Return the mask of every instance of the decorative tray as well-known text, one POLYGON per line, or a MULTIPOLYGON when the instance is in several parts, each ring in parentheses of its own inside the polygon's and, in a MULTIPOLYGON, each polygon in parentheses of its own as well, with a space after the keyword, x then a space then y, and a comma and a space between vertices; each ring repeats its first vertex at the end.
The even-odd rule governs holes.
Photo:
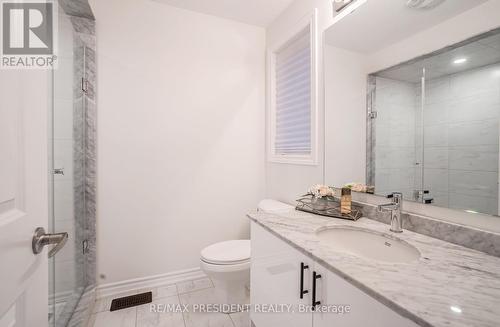
POLYGON ((351 206, 351 214, 342 214, 340 208, 340 203, 339 199, 331 196, 321 198, 317 198, 311 195, 305 195, 298 199, 297 202, 296 209, 302 211, 314 214, 330 217, 352 220, 356 221, 357 220, 362 217, 362 212, 360 207, 353 204, 351 206))

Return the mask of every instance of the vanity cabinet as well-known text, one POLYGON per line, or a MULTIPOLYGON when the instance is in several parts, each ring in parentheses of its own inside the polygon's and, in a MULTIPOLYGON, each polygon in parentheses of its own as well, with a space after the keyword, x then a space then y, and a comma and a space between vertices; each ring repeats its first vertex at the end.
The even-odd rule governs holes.
POLYGON ((323 306, 334 305, 350 305, 350 313, 339 314, 318 310, 313 315, 313 327, 330 327, 334 326, 351 327, 371 326, 372 327, 414 327, 419 326, 412 321, 401 316, 337 275, 319 264, 315 262, 314 267, 314 271, 320 274, 321 278, 317 282, 316 288, 318 293, 317 298, 323 306))
POLYGON ((252 241, 250 294, 252 307, 251 318, 256 327, 272 327, 302 327, 311 326, 311 315, 307 313, 298 313, 299 306, 308 306, 311 300, 309 287, 311 282, 310 278, 314 261, 304 255, 257 224, 252 223, 251 228, 252 241), (301 274, 303 278, 303 293, 302 300, 300 294, 301 274), (293 312, 288 312, 287 308, 279 306, 283 304, 292 306, 293 312), (269 305, 276 305, 275 308, 268 306, 269 305))
POLYGON ((252 250, 251 259, 251 303, 254 309, 251 313, 251 319, 256 327, 288 327, 292 326, 303 327, 359 327, 364 326, 379 327, 411 327, 418 326, 413 322, 401 316, 310 258, 254 222, 251 223, 251 231, 252 250), (350 312, 342 313, 331 312, 345 307, 350 306, 350 312), (315 311, 311 309, 314 294, 316 301, 320 302, 315 311))

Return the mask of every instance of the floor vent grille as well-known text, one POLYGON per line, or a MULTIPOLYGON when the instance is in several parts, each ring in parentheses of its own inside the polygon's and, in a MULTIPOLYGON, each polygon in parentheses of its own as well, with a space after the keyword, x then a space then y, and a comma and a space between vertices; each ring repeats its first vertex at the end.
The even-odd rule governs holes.
POLYGON ((110 311, 114 311, 128 308, 144 304, 151 303, 152 301, 152 292, 148 292, 144 293, 134 295, 118 298, 112 300, 110 311))

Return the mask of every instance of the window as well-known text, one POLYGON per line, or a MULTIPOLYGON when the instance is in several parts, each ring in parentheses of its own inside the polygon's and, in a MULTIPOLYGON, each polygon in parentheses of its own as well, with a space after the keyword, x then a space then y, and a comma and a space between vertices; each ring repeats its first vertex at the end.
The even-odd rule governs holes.
POLYGON ((317 150, 316 121, 317 116, 316 103, 316 79, 317 71, 315 66, 316 62, 316 47, 314 19, 314 15, 305 22, 298 25, 298 29, 279 46, 269 51, 269 83, 270 89, 268 93, 269 99, 269 124, 270 130, 268 134, 268 160, 276 162, 303 164, 317 164, 316 154, 317 150))

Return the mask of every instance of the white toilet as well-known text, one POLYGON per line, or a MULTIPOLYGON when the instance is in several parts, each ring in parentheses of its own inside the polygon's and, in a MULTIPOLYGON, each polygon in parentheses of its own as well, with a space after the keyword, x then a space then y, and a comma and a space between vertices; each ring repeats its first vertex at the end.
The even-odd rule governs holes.
MULTIPOLYGON (((220 304, 240 305, 249 304, 250 263, 250 257, 251 249, 250 240, 231 240, 210 245, 201 251, 200 265, 202 270, 212 279, 220 304)), ((258 210, 271 213, 286 212, 294 209, 294 207, 274 200, 263 200, 259 203, 258 210)))

